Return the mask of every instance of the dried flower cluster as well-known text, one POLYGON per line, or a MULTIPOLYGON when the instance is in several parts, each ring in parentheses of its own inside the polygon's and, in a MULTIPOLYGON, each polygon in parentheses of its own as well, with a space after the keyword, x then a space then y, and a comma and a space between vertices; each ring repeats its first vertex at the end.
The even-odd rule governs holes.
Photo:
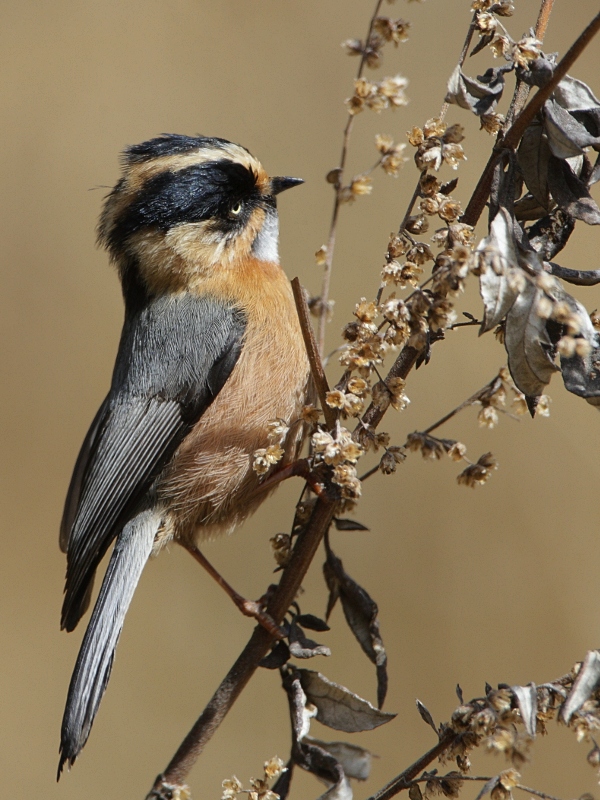
POLYGON ((250 789, 244 789, 242 784, 237 777, 233 777, 222 782, 223 791, 221 800, 233 800, 237 795, 244 794, 248 795, 248 800, 279 800, 279 795, 272 791, 269 787, 271 781, 276 780, 286 769, 283 761, 276 756, 264 763, 264 775, 262 779, 250 778, 250 789))
MULTIPOLYGON (((554 719, 567 725, 576 735, 577 741, 588 741, 594 745, 588 756, 588 762, 596 768, 600 762, 600 754, 593 738, 600 729, 600 692, 597 681, 600 676, 600 652, 590 650, 584 662, 577 663, 569 673, 557 680, 537 686, 531 683, 526 686, 509 686, 502 684, 496 689, 486 685, 485 696, 460 705, 454 712, 449 723, 441 726, 441 730, 451 730, 458 734, 444 759, 455 759, 461 773, 468 773, 470 767, 469 754, 475 748, 482 745, 490 752, 501 753, 518 769, 528 760, 530 748, 537 734, 545 734, 549 723, 554 719)), ((517 785, 520 776, 513 770, 507 770, 490 783, 489 791, 499 782, 503 786, 492 797, 502 800, 511 800, 510 789, 517 785)))
POLYGON ((363 453, 363 447, 353 439, 351 432, 338 424, 333 434, 323 430, 318 430, 312 435, 311 441, 316 463, 322 462, 333 467, 332 481, 341 487, 341 494, 343 499, 353 501, 360 497, 361 491, 360 481, 357 476, 355 464, 363 453))
POLYGON ((369 68, 374 69, 380 66, 382 58, 382 50, 387 43, 393 43, 396 47, 401 43, 407 41, 410 23, 402 18, 394 19, 384 16, 378 16, 373 21, 372 29, 366 42, 359 39, 349 39, 343 42, 342 46, 350 56, 360 56, 369 68))
POLYGON ((458 124, 448 127, 444 122, 436 118, 432 118, 426 122, 423 128, 415 127, 407 134, 409 143, 417 148, 414 158, 419 171, 426 171, 431 169, 438 171, 443 163, 456 170, 460 161, 467 159, 460 143, 464 140, 463 127, 458 124))
POLYGON ((395 108, 407 105, 408 101, 405 91, 409 81, 400 74, 386 77, 378 82, 372 82, 362 77, 355 80, 353 96, 345 100, 349 113, 354 115, 361 112, 366 108, 378 113, 389 108, 395 108))
POLYGON ((269 471, 271 466, 279 462, 283 457, 285 452, 282 446, 289 431, 289 427, 283 419, 277 419, 269 422, 267 426, 269 447, 255 450, 253 457, 253 469, 257 474, 262 475, 269 471))

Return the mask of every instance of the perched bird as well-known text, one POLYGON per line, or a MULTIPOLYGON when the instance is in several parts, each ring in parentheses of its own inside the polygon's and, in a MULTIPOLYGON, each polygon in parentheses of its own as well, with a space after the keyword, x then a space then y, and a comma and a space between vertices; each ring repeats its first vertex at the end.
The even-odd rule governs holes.
MULTIPOLYGON (((78 455, 65 504, 59 544, 68 557, 61 627, 72 631, 88 607, 95 571, 111 543, 116 540, 71 679, 61 733, 59 776, 66 761, 71 766, 85 744, 107 684, 124 618, 146 561, 173 539, 203 562, 198 542, 233 529, 258 507, 269 491, 262 488, 263 479, 253 467, 253 453, 272 444, 273 421, 279 420, 282 456, 265 478, 294 462, 303 438, 301 411, 310 385, 309 368, 290 284, 279 264, 276 194, 303 182, 293 177, 268 177, 260 163, 243 147, 218 138, 164 135, 124 150, 122 177, 106 199, 99 225, 99 242, 108 250, 121 279, 125 308, 125 319, 109 393, 95 416, 78 455)), ((253 614, 251 605, 230 590, 238 605, 253 614)))

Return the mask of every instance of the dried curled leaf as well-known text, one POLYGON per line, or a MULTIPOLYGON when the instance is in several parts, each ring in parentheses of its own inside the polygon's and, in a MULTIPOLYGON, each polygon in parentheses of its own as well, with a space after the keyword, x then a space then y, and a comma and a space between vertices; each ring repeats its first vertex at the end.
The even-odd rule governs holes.
POLYGON ((324 620, 311 614, 301 614, 296 617, 296 622, 306 628, 320 632, 325 632, 330 630, 330 628, 324 620))
POLYGON ((560 294, 560 300, 568 305, 578 322, 579 332, 573 343, 575 348, 580 340, 584 340, 587 344, 582 355, 576 351, 570 356, 561 355, 560 361, 563 381, 566 389, 571 392, 586 399, 588 403, 600 409, 600 336, 593 326, 585 308, 569 294, 563 291, 560 294))
POLYGON ((551 203, 548 185, 548 163, 551 153, 547 137, 541 122, 535 121, 525 131, 518 149, 518 163, 525 182, 529 191, 543 210, 549 210, 551 203))
POLYGON ((379 630, 378 611, 377 605, 366 591, 344 571, 342 562, 328 546, 327 551, 327 559, 323 567, 325 579, 330 592, 326 616, 328 618, 339 597, 341 601, 344 615, 349 626, 364 652, 376 667, 377 681, 377 694, 378 706, 382 707, 387 691, 387 656, 379 630))
POLYGON ((420 715, 424 722, 430 726, 437 735, 438 731, 432 716, 428 709, 426 707, 421 701, 417 699, 416 702, 417 708, 420 715))
POLYGON ((568 724, 573 714, 577 713, 590 696, 598 686, 600 682, 600 653, 597 649, 588 652, 570 692, 561 710, 561 716, 564 722, 568 724))
POLYGON ((576 119, 574 115, 560 105, 555 100, 549 99, 544 106, 544 125, 551 151, 556 157, 564 159, 582 154, 585 147, 591 146, 596 149, 600 149, 600 136, 591 134, 583 124, 576 119))
POLYGON ((505 345, 508 356, 508 364, 511 375, 518 389, 528 397, 535 398, 542 394, 552 375, 558 368, 552 359, 553 347, 546 329, 546 321, 538 313, 538 305, 544 293, 532 283, 528 282, 516 299, 506 317, 505 334, 505 345))
POLYGON ((344 518, 334 518, 333 520, 336 530, 347 531, 369 531, 369 528, 357 521, 352 519, 344 518))
POLYGON ((480 335, 491 330, 498 325, 511 308, 518 294, 518 290, 513 279, 513 271, 519 270, 513 228, 513 221, 508 211, 501 207, 491 223, 489 236, 482 240, 476 250, 479 258, 480 280, 480 293, 484 303, 484 317, 480 330, 480 335))
POLYGON ((372 756, 369 751, 357 745, 344 742, 332 741, 334 742, 325 742, 306 735, 304 740, 319 747, 328 752, 340 763, 347 777, 363 781, 369 777, 372 761, 372 756))
POLYGON ((290 659, 290 650, 287 644, 283 641, 278 641, 273 647, 271 651, 260 661, 260 666, 264 668, 273 670, 281 668, 290 659))
POLYGON ((568 160, 561 159, 551 156, 548 162, 547 169, 548 186, 553 198, 561 209, 571 216, 590 225, 600 225, 600 209, 591 196, 587 185, 574 172, 568 160))
POLYGON ((535 737, 536 733, 537 719, 537 692, 535 684, 531 683, 526 686, 514 686, 510 688, 516 698, 520 713, 527 732, 531 737, 535 737))
POLYGON ((329 680, 319 673, 311 670, 297 669, 301 684, 308 701, 316 707, 317 711, 316 718, 322 723, 334 729, 349 732, 355 732, 373 729, 394 719, 396 714, 381 711, 359 696, 351 692, 346 688, 329 680))
POLYGON ((289 651, 294 657, 304 659, 313 657, 319 655, 327 656, 331 655, 330 649, 324 645, 320 645, 314 641, 306 637, 300 625, 294 619, 290 625, 289 638, 289 651))
POLYGON ((463 108, 471 111, 479 116, 493 113, 502 95, 505 83, 503 69, 488 69, 486 73, 477 80, 464 75, 458 64, 449 79, 445 102, 458 105, 463 108))

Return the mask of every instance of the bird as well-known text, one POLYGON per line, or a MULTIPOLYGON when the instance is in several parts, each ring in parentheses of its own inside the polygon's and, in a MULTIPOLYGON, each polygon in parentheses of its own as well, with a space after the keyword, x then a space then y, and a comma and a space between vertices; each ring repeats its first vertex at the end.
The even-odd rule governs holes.
POLYGON ((124 619, 146 562, 172 541, 183 546, 222 583, 239 606, 268 627, 270 622, 258 605, 243 600, 205 560, 198 547, 202 541, 233 530, 253 512, 277 484, 273 477, 295 463, 306 432, 301 413, 311 390, 310 369, 290 284, 279 262, 277 194, 304 182, 292 177, 269 177, 258 160, 240 145, 215 137, 164 134, 123 150, 121 176, 105 200, 98 227, 98 244, 106 249, 120 277, 124 303, 124 321, 109 392, 100 407, 80 448, 67 494, 60 531, 60 547, 68 555, 61 627, 72 632, 89 606, 96 568, 115 542, 72 675, 62 722, 58 779, 65 764, 71 768, 87 740, 110 675, 124 619), (275 456, 257 471, 255 454, 268 449, 276 430, 275 456))

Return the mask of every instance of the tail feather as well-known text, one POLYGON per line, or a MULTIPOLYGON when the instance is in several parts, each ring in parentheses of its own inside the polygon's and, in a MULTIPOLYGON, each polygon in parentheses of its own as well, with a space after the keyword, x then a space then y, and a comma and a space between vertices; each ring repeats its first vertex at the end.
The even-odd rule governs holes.
POLYGON ((143 569, 151 552, 155 536, 161 524, 161 518, 155 511, 147 510, 140 513, 127 524, 118 537, 87 629, 82 643, 70 684, 61 730, 60 758, 57 779, 59 778, 65 762, 72 766, 86 742, 109 679, 115 652, 122 628, 125 616, 143 569))

